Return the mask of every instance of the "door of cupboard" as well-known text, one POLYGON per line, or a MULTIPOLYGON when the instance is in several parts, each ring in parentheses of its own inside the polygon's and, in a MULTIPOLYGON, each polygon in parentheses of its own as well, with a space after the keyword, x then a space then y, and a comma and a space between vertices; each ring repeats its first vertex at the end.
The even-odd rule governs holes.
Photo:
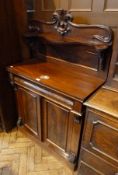
POLYGON ((30 130, 30 132, 37 136, 41 139, 41 122, 40 109, 41 111, 40 106, 40 100, 41 100, 40 96, 31 91, 24 88, 18 86, 16 93, 18 106, 19 120, 20 121, 21 121, 24 126, 29 130, 30 130))
POLYGON ((80 138, 81 124, 80 120, 77 120, 77 116, 71 112, 71 109, 64 108, 64 107, 52 102, 45 99, 44 98, 43 105, 43 115, 44 113, 43 120, 43 139, 46 144, 59 154, 66 158, 67 160, 73 164, 76 162, 77 157, 78 149, 80 138))

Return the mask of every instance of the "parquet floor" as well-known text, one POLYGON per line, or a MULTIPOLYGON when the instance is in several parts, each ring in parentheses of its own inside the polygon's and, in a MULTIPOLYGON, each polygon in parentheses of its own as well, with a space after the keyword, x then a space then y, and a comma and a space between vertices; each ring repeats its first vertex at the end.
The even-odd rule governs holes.
POLYGON ((44 150, 38 145, 33 141, 31 140, 20 131, 16 129, 9 133, 6 133, 0 132, 0 175, 74 175, 77 173, 72 173, 70 169, 65 166, 62 162, 58 160, 54 157, 48 153, 44 150))

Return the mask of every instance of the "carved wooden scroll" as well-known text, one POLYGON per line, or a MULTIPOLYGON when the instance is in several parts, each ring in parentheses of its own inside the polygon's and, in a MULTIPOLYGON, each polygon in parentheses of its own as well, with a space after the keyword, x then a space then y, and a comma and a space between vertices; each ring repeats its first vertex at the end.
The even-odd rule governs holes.
POLYGON ((82 29, 87 28, 99 28, 105 30, 107 32, 107 36, 99 35, 93 35, 93 38, 97 39, 105 43, 109 43, 109 45, 112 39, 112 31, 110 27, 103 25, 94 25, 80 24, 76 24, 71 21, 73 21, 73 17, 71 13, 69 11, 63 10, 57 10, 53 13, 52 17, 52 21, 48 22, 42 21, 34 21, 36 20, 31 21, 31 22, 29 26, 29 30, 31 31, 35 31, 40 32, 40 25, 39 25, 40 23, 49 25, 53 25, 54 27, 57 31, 58 32, 62 35, 67 34, 69 32, 71 32, 72 27, 79 28, 77 29, 84 28, 82 29))

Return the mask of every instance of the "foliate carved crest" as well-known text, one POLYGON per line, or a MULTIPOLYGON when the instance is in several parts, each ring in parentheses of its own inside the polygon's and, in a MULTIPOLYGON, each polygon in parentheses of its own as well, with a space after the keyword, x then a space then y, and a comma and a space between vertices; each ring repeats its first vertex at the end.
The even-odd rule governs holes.
POLYGON ((38 32, 39 34, 40 30, 40 24, 53 25, 55 29, 56 29, 58 33, 59 31, 59 34, 64 35, 68 33, 70 30, 71 32, 71 28, 85 29, 86 28, 91 29, 95 28, 96 30, 96 28, 101 29, 107 32, 106 33, 105 35, 93 35, 93 39, 95 39, 102 42, 107 44, 110 45, 111 45, 112 39, 112 31, 110 27, 103 25, 94 24, 96 25, 81 24, 76 24, 71 21, 73 21, 73 17, 71 13, 68 11, 61 9, 60 10, 56 10, 53 14, 52 16, 52 20, 50 21, 44 21, 38 20, 40 21, 34 20, 32 20, 29 25, 28 28, 29 26, 29 31, 32 32, 38 32))
POLYGON ((72 14, 69 13, 71 12, 61 9, 63 10, 57 10, 53 13, 53 17, 52 18, 54 22, 55 20, 55 29, 62 35, 63 35, 70 31, 71 29, 69 25, 69 21, 70 23, 73 19, 72 14))

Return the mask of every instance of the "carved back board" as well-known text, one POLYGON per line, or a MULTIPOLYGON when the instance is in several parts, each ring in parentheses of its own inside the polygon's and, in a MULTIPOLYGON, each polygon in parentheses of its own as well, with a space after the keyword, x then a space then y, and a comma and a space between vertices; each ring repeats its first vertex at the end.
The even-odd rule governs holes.
POLYGON ((70 12, 63 10, 58 10, 54 12, 52 16, 52 20, 48 22, 42 21, 33 20, 29 23, 28 30, 25 34, 25 38, 27 43, 30 50, 31 56, 33 58, 37 58, 41 59, 42 58, 42 56, 45 61, 49 61, 50 59, 58 61, 60 61, 73 64, 75 67, 79 66, 96 73, 96 75, 106 77, 106 73, 107 73, 111 55, 112 47, 112 31, 109 26, 99 25, 95 25, 77 24, 73 23, 73 18, 70 12))

